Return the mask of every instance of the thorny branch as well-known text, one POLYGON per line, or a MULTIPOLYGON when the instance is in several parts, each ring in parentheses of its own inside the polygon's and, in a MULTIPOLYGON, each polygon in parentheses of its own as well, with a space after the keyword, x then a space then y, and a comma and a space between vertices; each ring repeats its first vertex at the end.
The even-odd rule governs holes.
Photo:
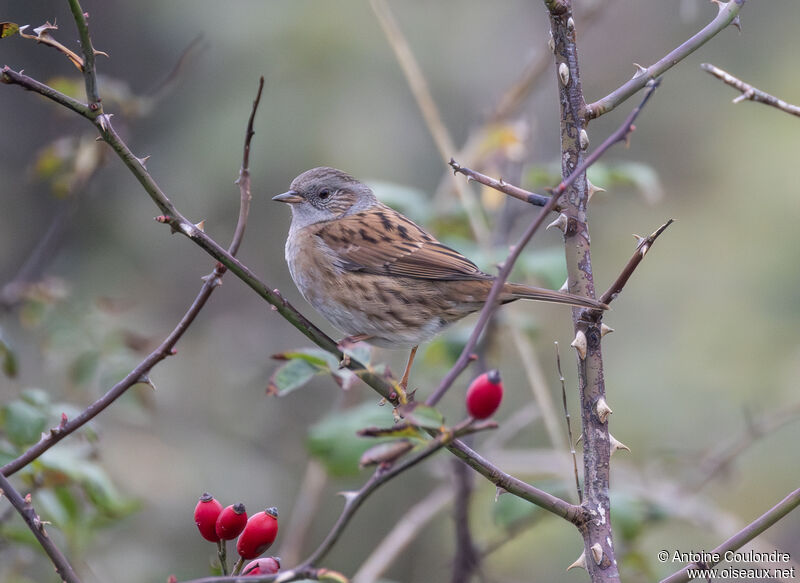
POLYGON ((737 22, 738 15, 746 0, 730 0, 726 2, 716 2, 719 8, 718 14, 707 26, 652 65, 646 68, 637 65, 637 71, 631 79, 601 99, 586 106, 585 117, 587 121, 598 117, 614 109, 645 86, 649 81, 658 77, 698 49, 731 24, 737 22))
POLYGON ((800 106, 794 105, 786 102, 747 83, 725 71, 709 63, 702 63, 701 68, 715 77, 721 80, 730 86, 740 91, 740 95, 733 99, 733 103, 739 103, 743 101, 748 100, 768 105, 795 116, 800 116, 800 106))
MULTIPOLYGON (((27 465, 63 439, 84 425, 109 406, 132 386, 144 382, 148 382, 148 374, 153 367, 172 353, 175 345, 187 330, 206 303, 216 287, 220 285, 222 276, 227 269, 220 264, 215 267, 214 271, 203 278, 204 283, 187 311, 173 330, 160 345, 127 375, 102 396, 74 418, 62 423, 45 434, 39 441, 20 456, 0 468, 0 472, 5 476, 9 476, 27 465)), ((253 134, 252 124, 260 99, 263 86, 263 78, 261 78, 257 95, 248 124, 245 139, 245 152, 238 182, 240 193, 240 206, 239 217, 229 249, 230 254, 236 253, 243 237, 248 217, 251 196, 247 154, 253 134)))
MULTIPOLYGON (((456 436, 495 426, 492 422, 484 425, 465 425, 449 430, 441 431, 420 450, 389 467, 380 465, 363 486, 357 492, 344 492, 345 504, 343 510, 333 526, 319 546, 297 567, 283 571, 279 576, 281 582, 301 579, 323 559, 338 540, 357 511, 370 495, 382 485, 401 473, 426 459, 448 445, 456 436)), ((234 575, 229 577, 209 577, 187 581, 184 583, 234 583, 240 579, 234 575)), ((274 579, 266 578, 253 581, 269 581, 274 579)))
POLYGON ((611 146, 620 141, 624 141, 634 128, 633 123, 659 84, 658 80, 651 82, 640 104, 635 107, 616 131, 611 134, 591 155, 554 189, 549 200, 529 226, 504 262, 487 298, 486 303, 459 358, 434 392, 427 399, 426 404, 435 405, 444 395, 458 376, 466 367, 482 332, 497 307, 497 298, 515 263, 524 248, 549 214, 556 206, 560 197, 570 185, 604 154, 611 146))
POLYGON ((4 475, 0 472, 0 496, 6 497, 14 508, 24 520, 55 567, 56 571, 62 580, 67 583, 80 583, 80 580, 67 559, 45 531, 45 524, 40 518, 31 504, 30 496, 23 498, 4 475))
POLYGON ((675 220, 670 219, 650 235, 646 237, 642 237, 635 235, 637 239, 637 245, 636 250, 633 255, 620 274, 605 293, 601 296, 600 301, 607 304, 614 300, 619 294, 637 267, 656 240, 666 228, 670 226, 675 220))
MULTIPOLYGON (((140 183, 156 205, 166 214, 156 218, 189 238, 227 268, 261 297, 274 306, 277 312, 318 346, 341 359, 343 355, 336 342, 318 328, 282 297, 278 290, 271 289, 256 276, 251 270, 227 252, 195 225, 181 215, 147 171, 143 160, 134 155, 112 127, 109 115, 94 116, 87 106, 31 78, 5 67, 0 75, 1 82, 15 84, 43 95, 83 116, 93 122, 101 136, 113 149, 140 183)), ((512 494, 527 500, 571 521, 579 520, 579 513, 575 507, 502 471, 458 439, 446 447, 494 484, 512 494)), ((396 405, 395 382, 368 369, 355 359, 350 358, 348 367, 379 394, 396 405)))
MULTIPOLYGON (((495 179, 479 172, 462 166, 451 157, 449 164, 452 169, 454 174, 462 174, 467 177, 467 181, 474 181, 506 194, 512 197, 535 206, 545 206, 550 200, 550 196, 534 193, 522 188, 509 183, 501 179, 495 179)), ((560 211, 561 206, 557 204, 553 209, 556 212, 560 211)))

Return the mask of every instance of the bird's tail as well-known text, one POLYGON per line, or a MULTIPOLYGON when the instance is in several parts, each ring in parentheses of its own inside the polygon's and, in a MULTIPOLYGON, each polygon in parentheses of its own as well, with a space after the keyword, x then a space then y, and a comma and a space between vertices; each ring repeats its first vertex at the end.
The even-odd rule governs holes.
POLYGON ((530 300, 565 304, 595 309, 608 310, 609 306, 597 300, 587 297, 558 291, 528 286, 522 284, 508 283, 506 286, 506 291, 511 293, 514 299, 530 299, 530 300))

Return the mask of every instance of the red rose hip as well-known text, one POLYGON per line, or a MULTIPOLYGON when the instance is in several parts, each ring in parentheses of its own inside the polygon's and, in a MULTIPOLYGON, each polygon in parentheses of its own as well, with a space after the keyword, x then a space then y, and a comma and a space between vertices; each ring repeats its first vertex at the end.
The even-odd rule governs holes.
POLYGON ((237 542, 237 552, 244 559, 254 559, 266 551, 273 543, 277 535, 278 530, 277 509, 273 507, 253 515, 249 519, 237 542))
POLYGON ((503 387, 499 372, 496 368, 475 378, 468 388, 466 396, 466 405, 469 415, 476 419, 485 419, 491 416, 498 408, 502 400, 503 394, 503 387))
POLYGON ((247 516, 244 504, 238 502, 237 504, 228 506, 222 510, 217 519, 215 527, 216 535, 223 540, 231 540, 237 537, 243 530, 247 522, 247 516))
POLYGON ((220 539, 216 532, 216 525, 217 519, 222 511, 222 505, 208 493, 204 493, 200 498, 196 506, 194 513, 195 522, 203 538, 211 542, 218 542, 220 539))

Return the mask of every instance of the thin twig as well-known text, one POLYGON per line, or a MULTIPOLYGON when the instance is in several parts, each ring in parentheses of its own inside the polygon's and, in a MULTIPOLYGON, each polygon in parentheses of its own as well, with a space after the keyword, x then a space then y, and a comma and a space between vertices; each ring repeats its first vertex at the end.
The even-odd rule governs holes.
POLYGON ((372 583, 379 580, 383 574, 417 536, 420 531, 453 499, 453 492, 450 486, 440 486, 416 504, 408 509, 362 563, 352 578, 352 583, 372 583))
POLYGON ((80 583, 80 579, 66 558, 50 537, 45 530, 45 524, 40 518, 31 504, 30 497, 25 498, 18 492, 4 475, 0 472, 0 497, 4 495, 24 520, 42 548, 49 557, 62 581, 69 583, 80 583))
MULTIPOLYGON (((187 237, 226 267, 238 278, 274 307, 280 315, 317 345, 341 359, 342 355, 336 342, 319 329, 282 297, 278 290, 273 290, 259 279, 255 274, 179 213, 146 169, 143 160, 135 156, 113 128, 107 115, 95 119, 87 106, 39 82, 5 67, 0 78, 5 83, 15 84, 38 93, 68 108, 93 122, 101 136, 113 149, 140 183, 153 201, 164 214, 159 219, 187 237)), ((459 440, 455 440, 448 449, 497 486, 512 494, 527 500, 573 522, 580 522, 583 516, 579 508, 507 474, 489 462, 459 440)), ((382 396, 396 404, 395 382, 366 368, 352 357, 349 366, 360 378, 382 396)), ((44 445, 42 451, 51 446, 44 445)), ((123 388, 119 384, 115 389, 123 388)))
POLYGON ((299 563, 305 540, 308 535, 317 512, 324 488, 328 480, 326 471, 322 464, 317 459, 313 458, 306 464, 306 469, 297 489, 296 503, 286 526, 283 530, 282 541, 279 554, 283 562, 288 565, 299 563))
MULTIPOLYGON (((282 297, 278 290, 272 290, 249 269, 181 215, 146 170, 141 160, 134 156, 128 147, 119 137, 108 122, 102 127, 98 121, 96 126, 103 137, 113 148, 159 208, 174 215, 165 214, 161 219, 186 236, 225 266, 237 277, 273 306, 280 315, 317 345, 341 359, 343 355, 336 342, 318 328, 282 297)), ((471 467, 493 483, 511 493, 538 505, 572 521, 579 520, 579 509, 504 472, 486 460, 460 441, 456 440, 448 446, 449 450, 459 457, 468 461, 471 467)), ((84 116, 92 119, 84 105, 63 95, 45 85, 12 71, 6 67, 3 71, 3 79, 40 93, 84 116)), ((352 357, 349 366, 362 380, 382 396, 396 404, 394 382, 368 369, 352 357)), ((120 383, 112 391, 125 390, 120 383)), ((51 446, 44 443, 41 447, 45 450, 51 446)), ((130 380, 137 371, 125 378, 130 380)), ((148 363, 142 362, 142 368, 146 367, 148 363)))
MULTIPOLYGON (((471 167, 479 163, 479 157, 482 153, 482 147, 491 129, 516 114, 542 79, 544 74, 550 71, 552 63, 552 51, 543 49, 536 52, 524 66, 517 79, 505 90, 480 126, 472 130, 465 143, 452 157, 459 161, 465 167, 471 167)), ((580 23, 584 31, 588 30, 600 20, 600 16, 606 11, 611 0, 600 0, 587 7, 582 15, 580 23)), ((449 184, 453 177, 447 172, 436 192, 443 192, 441 185, 445 180, 449 184)), ((541 203, 526 200, 541 207, 549 197, 541 197, 541 203)))
POLYGON ((102 104, 98 91, 95 64, 95 50, 92 45, 87 23, 88 13, 84 13, 78 0, 68 0, 69 5, 78 30, 82 51, 84 55, 84 62, 83 71, 87 98, 89 102, 88 108, 94 116, 102 114, 102 104))
MULTIPOLYGON (((213 272, 203 278, 204 282, 196 297, 178 324, 159 346, 153 351, 126 376, 76 417, 50 430, 35 444, 18 457, 0 468, 0 473, 6 476, 13 474, 43 454, 47 450, 94 418, 134 385, 147 380, 147 376, 154 366, 172 354, 175 345, 187 330, 204 306, 216 287, 220 285, 222 276, 226 270, 223 265, 218 265, 213 272)), ((239 216, 229 250, 231 254, 236 253, 243 236, 248 216, 250 196, 250 184, 247 172, 248 157, 244 154, 239 184, 241 195, 239 216)), ((259 101, 263 84, 263 79, 249 120, 245 138, 245 152, 249 152, 249 145, 253 136, 252 123, 259 101)))
POLYGON ((539 408, 550 442, 555 449, 561 450, 567 447, 559 422, 559 417, 551 395, 549 386, 544 376, 539 358, 529 337, 517 324, 509 326, 512 342, 520 357, 530 387, 535 401, 539 408))
POLYGON ((177 83, 188 63, 195 59, 204 47, 204 36, 201 32, 187 45, 180 55, 170 71, 152 88, 148 92, 148 99, 151 104, 156 103, 161 100, 170 93, 177 83))
POLYGON ((641 89, 646 86, 649 81, 660 76, 710 40, 729 25, 734 22, 746 0, 730 0, 726 2, 718 2, 719 11, 716 17, 705 27, 689 39, 649 67, 638 69, 635 75, 628 81, 601 99, 586 106, 585 115, 586 120, 596 118, 614 109, 641 89))
POLYGON ((237 253, 244 235, 251 202, 252 198, 251 193, 251 184, 249 168, 249 162, 251 141, 255 133, 253 128, 256 113, 261 99, 264 86, 264 78, 262 75, 259 79, 257 94, 252 106, 251 113, 247 123, 243 148, 242 164, 240 168, 239 176, 236 181, 240 190, 240 205, 239 216, 232 240, 228 249, 228 253, 234 257, 237 253))
POLYGON ((574 524, 579 525, 584 521, 585 517, 581 507, 570 503, 560 498, 533 486, 506 473, 497 466, 467 446, 461 440, 455 440, 448 449, 485 477, 492 483, 500 489, 532 503, 574 524))
MULTIPOLYGON (((186 236, 222 264, 266 301, 275 307, 276 311, 312 341, 341 360, 344 356, 336 342, 306 318, 276 291, 264 283, 247 267, 230 254, 180 213, 148 172, 143 160, 134 155, 112 126, 108 115, 99 116, 96 120, 85 105, 41 83, 4 66, 0 77, 0 81, 32 90, 68 108, 92 121, 104 140, 108 143, 140 183, 149 196, 163 214, 156 220, 170 225, 174 231, 186 236)), ((396 399, 389 399, 394 392, 394 384, 369 370, 356 359, 350 358, 348 367, 384 397, 396 403, 396 399)))
POLYGON ((709 63, 702 63, 701 68, 707 72, 721 80, 730 86, 740 91, 740 95, 733 99, 733 103, 738 103, 742 101, 749 100, 771 106, 790 114, 800 117, 800 106, 794 105, 786 102, 747 83, 725 71, 709 63))
POLYGON ((541 513, 533 512, 515 520, 504 527, 504 531, 485 543, 480 550, 481 554, 484 558, 500 549, 506 544, 515 540, 519 540, 519 535, 529 529, 535 526, 542 520, 543 516, 541 513))
POLYGON ((25 295, 27 290, 32 283, 38 280, 48 263, 52 260, 62 243, 62 237, 68 225, 78 208, 79 198, 74 192, 67 200, 61 202, 47 229, 26 258, 11 280, 0 288, 0 307, 11 308, 19 302, 25 295))
POLYGON ((465 346, 456 362, 435 390, 425 402, 429 405, 435 405, 444 395, 455 380, 470 362, 470 357, 484 328, 498 306, 497 299, 501 290, 522 250, 556 205, 560 197, 572 183, 603 155, 612 145, 625 140, 634 128, 633 123, 661 81, 655 80, 648 84, 648 88, 641 102, 634 108, 621 125, 566 178, 554 189, 551 198, 528 227, 503 264, 486 300, 477 322, 465 346))
POLYGON ((605 293, 601 296, 600 301, 607 304, 616 299, 635 270, 661 233, 674 222, 674 219, 670 219, 647 237, 641 237, 637 236, 637 243, 636 250, 620 274, 605 293))
MULTIPOLYGON (((497 123, 502 121, 515 113, 545 74, 551 70, 552 62, 552 55, 550 51, 543 50, 529 61, 523 69, 518 80, 513 83, 500 98, 486 120, 488 124, 497 123)), ((594 25, 607 10, 610 2, 608 0, 594 2, 582 12, 580 22, 582 33, 594 25)), ((459 157, 463 156, 463 151, 459 153, 459 157)), ((471 160, 469 164, 475 162, 471 160)))
POLYGON ((736 458, 760 439, 789 423, 796 421, 800 418, 800 403, 796 403, 787 407, 783 406, 778 410, 747 420, 745 429, 739 435, 732 438, 722 444, 703 458, 696 464, 699 474, 696 479, 692 480, 688 489, 695 492, 702 488, 723 470, 729 467, 736 458))
MULTIPOLYGON (((409 456, 387 469, 380 467, 358 492, 345 495, 346 499, 345 507, 336 523, 320 545, 307 559, 303 561, 302 566, 312 566, 317 564, 330 550, 342 533, 345 527, 365 499, 380 486, 399 474, 412 467, 435 453, 452 442, 454 436, 460 432, 443 431, 438 433, 423 449, 413 455, 409 456)), ((472 431, 472 427, 466 426, 462 428, 461 433, 468 433, 472 431)))
POLYGON ((568 407, 565 383, 565 379, 563 375, 560 358, 559 346, 558 342, 555 342, 556 361, 558 373, 562 391, 562 396, 569 446, 573 462, 575 483, 579 504, 583 504, 583 495, 579 476, 576 452, 574 439, 571 427, 571 419, 568 407))
MULTIPOLYGON (((419 65, 408 43, 385 0, 370 0, 370 5, 394 53, 436 145, 442 161, 446 163, 456 151, 456 147, 444 123, 419 65)), ((474 193, 462 184, 456 186, 456 191, 467 215, 472 230, 479 242, 489 241, 489 232, 474 193)))
MULTIPOLYGON (((755 538, 780 520, 800 504, 800 487, 789 494, 780 502, 710 552, 720 557, 720 560, 724 560, 724 556, 727 551, 735 551, 755 538)), ((694 569, 711 568, 721 561, 715 561, 701 566, 697 563, 693 563, 661 581, 661 583, 683 583, 691 580, 688 571, 694 569)))
MULTIPOLYGON (((462 174, 466 176, 468 181, 475 181, 527 203, 537 206, 545 206, 550 200, 550 196, 534 193, 504 181, 502 178, 498 180, 476 171, 462 166, 451 157, 449 164, 452 169, 454 174, 462 174)), ((560 205, 556 205, 553 210, 560 211, 560 205)))
POLYGON ((0 72, 0 82, 7 84, 15 84, 27 90, 33 91, 45 97, 50 99, 88 119, 93 120, 93 114, 85 104, 56 90, 51 87, 21 73, 13 70, 6 65, 0 72))
POLYGON ((469 511, 474 483, 474 474, 469 467, 459 459, 451 460, 453 469, 454 493, 453 518, 455 533, 455 548, 452 563, 451 583, 462 583, 471 581, 473 574, 480 571, 481 557, 476 548, 470 527, 470 516, 469 511))

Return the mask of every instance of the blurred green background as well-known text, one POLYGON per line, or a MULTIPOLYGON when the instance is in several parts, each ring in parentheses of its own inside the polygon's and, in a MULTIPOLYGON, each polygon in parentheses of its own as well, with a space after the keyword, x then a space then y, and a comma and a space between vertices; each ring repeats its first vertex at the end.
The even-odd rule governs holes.
MULTIPOLYGON (((669 218, 676 219, 636 273, 605 319, 616 331, 604 344, 612 433, 634 450, 614 457, 611 492, 624 580, 648 581, 682 566, 656 562, 657 550, 709 550, 797 487, 800 424, 790 423, 760 438, 701 489, 697 485, 719 450, 758 421, 798 408, 800 249, 793 237, 800 214, 797 172, 800 125, 795 118, 754 103, 730 104, 735 92, 699 69, 709 61, 788 101, 800 102, 798 2, 747 3, 742 13, 742 33, 731 27, 671 71, 639 120, 629 150, 618 146, 604 159, 605 169, 634 162, 647 185, 626 186, 598 168, 598 183, 610 189, 594 198, 589 212, 597 290, 609 286, 633 251, 632 233, 648 234, 669 218)), ((282 257, 290 212, 268 200, 303 170, 320 165, 337 166, 365 180, 399 185, 401 197, 437 191, 446 169, 368 2, 254 1, 84 1, 95 46, 110 56, 97 58, 106 109, 134 152, 151 156, 147 168, 179 209, 226 245, 236 219, 242 141, 259 74, 267 78, 252 151, 253 208, 240 258, 325 330, 337 335, 297 294, 282 257), (171 89, 145 116, 126 115, 109 96, 122 81, 134 95, 145 95, 159 84, 198 34, 203 37, 171 89)), ((182 579, 205 575, 213 548, 196 534, 191 514, 198 495, 210 490, 225 504, 243 501, 251 512, 277 505, 284 527, 304 500, 297 496, 308 464, 307 429, 335 408, 379 400, 362 385, 344 393, 325 375, 283 398, 265 396, 276 353, 309 343, 230 274, 169 359, 150 374, 157 391, 139 385, 94 422, 97 443, 75 436, 54 449, 74 450, 108 470, 127 516, 65 542, 86 580, 162 581, 172 572, 182 579)), ((45 150, 60 137, 95 137, 86 121, 14 86, 0 89, 0 285, 10 282, 60 211, 70 215, 37 295, 3 310, 0 331, 18 359, 17 376, 0 376, 0 399, 6 404, 33 387, 43 389, 49 401, 84 408, 131 368, 173 328, 214 264, 200 249, 151 219, 159 211, 112 153, 84 187, 69 189, 69 175, 46 175, 60 157, 45 150)), ((456 144, 461 145, 538 51, 546 50, 548 23, 541 2, 484 2, 391 3, 456 144)), ((580 18, 593 3, 576 1, 583 87, 588 101, 600 98, 633 75, 633 62, 649 65, 705 25, 717 9, 703 0, 633 3, 614 0, 587 29, 580 18)), ((369 499, 324 565, 352 574, 409 506, 449 479, 447 453, 392 482, 369 499)), ((584 581, 586 573, 563 570, 581 551, 581 538, 568 524, 545 518, 487 559, 486 574, 496 581, 584 581)), ((514 119, 530 128, 523 172, 529 186, 559 159, 555 74, 548 72, 514 119)), ((447 509, 416 538, 385 577, 393 581, 447 581, 454 539, 447 509)), ((528 324, 548 386, 560 404, 552 344, 569 345, 571 324, 563 308, 527 304, 507 311, 528 324)), ((14 36, 0 41, 0 61, 40 80, 77 76, 74 67, 54 50, 14 36)), ((77 35, 65 2, 0 2, 0 19, 34 26, 56 21, 55 38, 75 49, 77 35)), ((518 355, 501 327, 487 362, 504 370, 508 396, 497 417, 501 422, 532 400, 518 355)), ((455 197, 445 183, 435 205, 403 209, 466 251, 469 235, 455 197)), ((302 554, 307 554, 322 539, 342 507, 337 491, 358 488, 370 473, 327 479, 302 554)), ((540 420, 510 440, 500 465, 530 480, 549 476, 524 453, 551 446, 540 420)), ((424 353, 411 378, 424 396, 436 385, 474 318, 424 353)), ((535 236, 522 278, 537 275, 548 285, 560 286, 560 237, 552 231, 535 236)), ((0 580, 50 580, 52 570, 36 552, 21 553, 0 541, 0 580)), ((478 479, 473 510, 474 535, 482 544, 501 533, 492 485, 478 479)), ((800 520, 792 514, 760 539, 761 549, 780 548, 800 558, 800 520)), ((619 125, 638 97, 589 126, 593 147, 619 125)), ((441 406, 450 421, 460 419, 466 374, 441 406)), ((573 357, 561 348, 574 420, 578 418, 573 357)), ((373 357, 400 372, 406 354, 382 350, 373 357)), ((555 456, 559 489, 569 477, 570 459, 564 450, 555 456)), ((514 235, 535 211, 520 205, 514 235)), ((497 217, 491 196, 484 196, 490 221, 497 217)), ((491 258, 475 253, 484 269, 492 270, 491 258)), ((0 520, 19 523, 1 506, 0 520)), ((76 152, 76 143, 66 141, 61 152, 76 152)))

